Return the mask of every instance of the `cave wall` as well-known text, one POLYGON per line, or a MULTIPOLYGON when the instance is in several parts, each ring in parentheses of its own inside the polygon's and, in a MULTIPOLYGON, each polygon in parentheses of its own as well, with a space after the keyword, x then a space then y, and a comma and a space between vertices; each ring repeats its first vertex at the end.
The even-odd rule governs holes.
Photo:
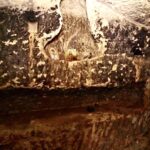
POLYGON ((124 1, 118 2, 111 1, 113 2, 93 1, 93 5, 88 1, 80 1, 54 0, 50 2, 46 1, 33 1, 29 2, 25 1, 14 1, 9 3, 2 1, 0 8, 1 19, 0 30, 1 45, 0 50, 0 85, 1 89, 8 87, 39 88, 44 88, 48 89, 61 88, 100 87, 116 87, 141 81, 146 81, 150 75, 149 50, 150 52, 150 33, 148 21, 149 7, 150 5, 148 1, 146 6, 144 1, 131 2, 124 1), (138 10, 146 17, 135 15, 131 15, 132 11, 131 10, 132 6, 135 6, 133 10, 138 10), (126 7, 123 9, 119 7, 121 5, 126 7), (138 6, 142 3, 142 6, 138 6))
POLYGON ((68 149, 99 150, 121 149, 130 150, 148 150, 150 143, 150 131, 149 129, 150 121, 150 30, 149 26, 150 2, 142 0, 111 0, 107 1, 101 0, 50 0, 32 0, 20 0, 6 1, 0 0, 0 104, 0 149, 45 149, 64 150, 68 149))

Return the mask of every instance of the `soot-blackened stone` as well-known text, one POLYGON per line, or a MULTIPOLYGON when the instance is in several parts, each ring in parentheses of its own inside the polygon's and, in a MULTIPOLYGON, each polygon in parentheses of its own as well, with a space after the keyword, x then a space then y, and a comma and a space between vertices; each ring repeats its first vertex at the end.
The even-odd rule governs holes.
POLYGON ((38 20, 38 16, 37 18, 38 12, 32 11, 34 10, 28 10, 30 11, 25 11, 24 15, 25 19, 26 20, 30 22, 37 22, 38 20))
POLYGON ((132 53, 133 51, 134 55, 142 55, 143 54, 142 49, 144 49, 146 41, 146 36, 150 36, 147 29, 143 28, 137 33, 138 34, 134 37, 137 39, 135 43, 134 43, 132 48, 131 51, 132 53))
MULTIPOLYGON (((40 37, 43 36, 43 33, 49 34, 50 33, 53 31, 57 30, 59 28, 60 24, 60 17, 61 17, 57 12, 53 12, 49 14, 47 13, 43 14, 39 16, 39 21, 38 19, 39 25, 39 32, 40 30, 39 35, 40 37)), ((50 36, 49 38, 51 38, 50 36)))
POLYGON ((143 55, 142 51, 139 49, 140 48, 135 46, 131 49, 131 53, 133 53, 135 55, 143 55))
POLYGON ((4 21, 5 19, 6 17, 7 19, 7 14, 6 13, 2 11, 2 13, 0 10, 0 22, 4 21))

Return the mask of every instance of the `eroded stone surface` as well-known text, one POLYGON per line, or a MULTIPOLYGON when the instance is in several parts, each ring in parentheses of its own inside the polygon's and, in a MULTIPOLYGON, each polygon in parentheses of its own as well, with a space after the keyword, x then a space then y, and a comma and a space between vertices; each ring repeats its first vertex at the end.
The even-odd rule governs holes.
POLYGON ((149 51, 149 9, 149 1, 138 0, 132 1, 119 1, 115 0, 105 1, 101 0, 95 1, 86 1, 91 3, 90 8, 82 1, 77 0, 73 1, 67 0, 62 1, 61 12, 59 6, 61 0, 52 0, 48 6, 49 0, 37 1, 15 0, 11 3, 6 3, 9 1, 0 1, 0 83, 0 88, 4 89, 7 87, 20 88, 59 89, 54 95, 51 93, 46 94, 45 90, 35 91, 23 91, 24 95, 15 89, 14 93, 10 91, 1 91, 0 102, 0 149, 65 149, 78 149, 85 150, 98 149, 111 150, 109 149, 122 150, 149 149, 150 142, 149 123, 150 125, 149 98, 149 81, 150 72, 149 51), (69 96, 66 94, 59 94, 60 89, 73 88, 82 88, 74 93, 69 91, 69 96), (92 18, 92 12, 98 7, 102 13, 96 14, 92 18), (101 90, 97 88, 94 93, 94 89, 86 90, 90 87, 106 87, 101 90), (125 7, 130 6, 135 13, 125 7), (142 10, 144 17, 138 15, 142 10), (91 35, 91 30, 94 34, 94 39, 91 35), (135 82, 142 82, 139 85, 135 82), (62 22, 62 13, 63 15, 63 25, 62 22), (141 55, 136 58, 135 55, 141 55), (13 7, 9 6, 13 3, 13 7), (90 26, 94 22, 94 26, 90 26), (124 85, 131 85, 126 87, 124 85))
POLYGON ((77 7, 73 7, 71 1, 66 0, 62 1, 61 10, 60 7, 60 0, 53 0, 50 4, 45 6, 48 1, 39 2, 41 1, 27 3, 26 1, 20 1, 17 6, 15 1, 7 7, 6 4, 1 4, 0 12, 2 17, 0 26, 2 30, 0 34, 1 38, 0 61, 0 87, 3 88, 12 86, 14 87, 37 88, 46 88, 50 89, 57 88, 74 88, 98 86, 101 87, 115 87, 142 81, 146 81, 149 75, 150 66, 149 59, 149 51, 150 46, 148 22, 149 9, 143 10, 144 9, 149 7, 149 1, 145 7, 145 0, 142 6, 139 6, 140 0, 136 3, 122 1, 103 2, 105 1, 94 1, 92 2, 87 0, 86 2, 77 0, 72 3, 77 7), (135 10, 141 9, 146 16, 144 21, 140 23, 134 15, 132 16, 130 11, 126 7, 123 9, 118 7, 122 4, 126 6, 126 2, 130 7, 136 4, 135 10), (62 15, 63 17, 63 27, 62 24, 62 15), (135 55, 141 55, 136 58, 135 55), (77 14, 80 9, 81 13, 77 14), (91 35, 91 30, 94 38, 91 35))

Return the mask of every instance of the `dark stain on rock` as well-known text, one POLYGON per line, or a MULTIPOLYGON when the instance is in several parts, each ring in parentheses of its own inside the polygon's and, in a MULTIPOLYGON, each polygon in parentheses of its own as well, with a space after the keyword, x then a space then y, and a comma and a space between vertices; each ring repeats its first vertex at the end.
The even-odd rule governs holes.
POLYGON ((32 11, 34 10, 28 10, 30 11, 25 11, 24 14, 25 20, 28 22, 37 22, 38 20, 38 16, 37 18, 38 12, 32 11))
POLYGON ((149 49, 150 51, 150 41, 149 44, 146 40, 146 36, 149 37, 150 37, 150 32, 145 28, 138 29, 138 27, 132 24, 128 23, 127 22, 121 25, 121 22, 117 21, 113 21, 109 23, 109 28, 104 28, 106 29, 101 28, 102 32, 103 32, 106 39, 108 39, 107 46, 106 54, 107 53, 111 54, 120 53, 125 53, 130 56, 135 55, 143 55, 141 56, 148 54, 146 45, 148 44, 149 49))
POLYGON ((54 10, 58 9, 55 7, 51 7, 50 9, 54 11, 54 10))
POLYGON ((147 32, 149 31, 145 28, 140 28, 142 29, 138 32, 137 33, 135 36, 135 40, 136 39, 132 44, 133 44, 131 51, 132 53, 133 51, 134 55, 143 55, 144 51, 143 50, 146 45, 146 36, 150 37, 150 33, 147 32))
MULTIPOLYGON (((20 13, 20 10, 11 8, 1 8, 0 12, 5 15, 1 18, 4 18, 4 16, 8 16, 5 19, 0 25, 1 30, 0 31, 0 43, 1 47, 0 54, 0 60, 4 62, 0 67, 2 71, 1 70, 0 75, 1 77, 4 73, 6 75, 5 78, 0 77, 0 85, 2 85, 6 84, 9 80, 14 80, 12 79, 18 78, 20 83, 19 84, 21 83, 26 86, 28 83, 28 51, 27 51, 29 47, 28 46, 28 42, 27 44, 23 44, 21 43, 25 40, 28 40, 28 28, 26 20, 24 18, 24 13, 20 13), (16 44, 10 44, 9 42, 14 42, 15 40, 16 44), (7 43, 8 41, 8 44, 5 43, 7 43)), ((14 84, 13 82, 12 85, 14 84)))
POLYGON ((4 12, 0 10, 0 22, 4 21, 7 17, 7 14, 4 12))
POLYGON ((60 24, 60 18, 61 16, 56 12, 55 12, 48 14, 49 13, 45 13, 45 14, 40 16, 39 21, 39 28, 40 34, 39 32, 40 36, 42 36, 44 32, 48 34, 49 33, 53 31, 54 31, 59 28, 60 24))

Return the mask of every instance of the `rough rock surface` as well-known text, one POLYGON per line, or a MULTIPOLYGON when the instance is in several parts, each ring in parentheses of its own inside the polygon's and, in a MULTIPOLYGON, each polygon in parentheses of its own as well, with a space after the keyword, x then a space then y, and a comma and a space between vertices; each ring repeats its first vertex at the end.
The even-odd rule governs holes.
POLYGON ((139 6, 140 0, 133 3, 124 1, 114 2, 93 1, 92 6, 90 1, 75 1, 72 3, 66 0, 61 2, 61 9, 60 9, 60 0, 53 0, 48 6, 46 1, 40 2, 28 1, 31 3, 20 1, 19 5, 11 4, 6 6, 2 2, 0 12, 1 16, 0 33, 1 42, 0 53, 0 88, 12 87, 35 88, 46 88, 50 89, 57 88, 79 88, 83 86, 87 87, 94 86, 118 86, 142 80, 146 81, 149 75, 150 65, 149 60, 150 42, 149 38, 150 34, 148 17, 150 4, 147 0, 147 6, 143 0, 143 6, 139 6), (131 16, 130 8, 136 4, 136 6, 134 11, 146 9, 141 13, 145 16, 143 22, 140 22, 136 15, 131 16), (119 9, 120 4, 125 7, 128 3, 129 8, 119 9), (108 12, 112 15, 112 19, 109 17, 108 12), (81 10, 80 14, 77 10, 81 10), (90 35, 92 31, 93 37, 90 35), (63 27, 62 24, 62 17, 63 19, 63 27), (113 10, 116 8, 117 11, 113 10))
POLYGON ((71 0, 62 0, 60 6, 60 0, 32 0, 19 0, 7 1, 0 0, 0 90, 0 109, 0 149, 5 150, 19 150, 23 149, 48 150, 105 150, 149 150, 150 140, 150 61, 150 31, 149 27, 150 3, 148 0, 71 0))

